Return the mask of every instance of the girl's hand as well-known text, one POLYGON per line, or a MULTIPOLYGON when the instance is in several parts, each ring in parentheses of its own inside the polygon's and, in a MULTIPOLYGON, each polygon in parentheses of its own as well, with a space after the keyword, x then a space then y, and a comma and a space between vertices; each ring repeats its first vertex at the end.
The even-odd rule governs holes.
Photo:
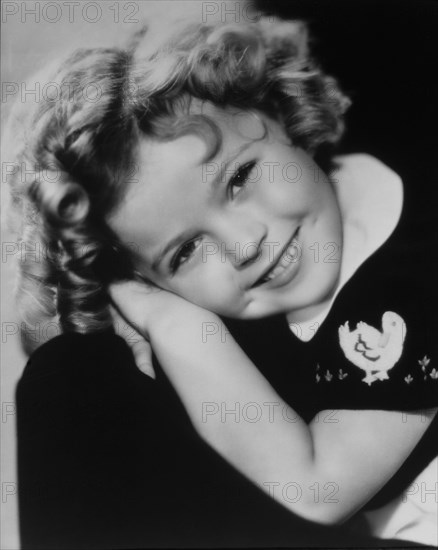
POLYGON ((152 348, 149 339, 149 325, 160 298, 167 292, 144 282, 127 281, 118 283, 114 283, 108 288, 112 301, 111 312, 113 319, 113 324, 117 334, 124 338, 126 342, 131 349, 137 366, 145 374, 155 379, 155 373, 152 361, 152 348))
POLYGON ((189 318, 193 308, 199 309, 198 307, 172 293, 151 285, 145 282, 128 281, 113 283, 109 288, 109 292, 112 302, 111 312, 117 334, 123 337, 132 350, 138 368, 146 374, 155 378, 155 374, 152 363, 152 350, 150 342, 152 334, 156 334, 164 331, 169 319, 182 323, 189 318))
POLYGON ((116 334, 122 337, 131 349, 135 360, 136 365, 141 372, 155 379, 156 376, 152 361, 152 348, 149 341, 141 334, 121 316, 115 307, 111 306, 110 309, 113 320, 113 324, 116 334))
POLYGON ((164 314, 164 310, 166 306, 166 295, 172 294, 148 283, 131 280, 110 284, 109 291, 113 307, 122 318, 141 335, 149 341, 150 338, 151 323, 157 318, 164 314))

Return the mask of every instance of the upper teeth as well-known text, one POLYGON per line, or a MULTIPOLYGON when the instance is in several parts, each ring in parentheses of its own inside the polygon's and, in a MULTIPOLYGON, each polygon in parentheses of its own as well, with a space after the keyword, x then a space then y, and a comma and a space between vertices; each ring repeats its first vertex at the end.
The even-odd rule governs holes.
POLYGON ((295 262, 299 251, 298 248, 298 243, 294 240, 289 246, 282 257, 277 266, 273 269, 264 277, 263 276, 262 282, 266 282, 271 280, 277 276, 285 270, 289 265, 291 263, 295 262))

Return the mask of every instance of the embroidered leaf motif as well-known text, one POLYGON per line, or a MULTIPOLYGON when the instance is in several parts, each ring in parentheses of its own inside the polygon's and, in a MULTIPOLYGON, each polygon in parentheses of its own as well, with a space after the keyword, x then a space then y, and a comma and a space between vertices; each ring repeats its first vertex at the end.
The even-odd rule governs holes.
POLYGON ((421 366, 423 371, 425 371, 425 367, 427 367, 428 366, 430 362, 430 358, 429 358, 425 355, 422 360, 418 360, 418 364, 421 366))
POLYGON ((321 379, 320 375, 318 374, 316 374, 316 382, 319 383, 321 379))
POLYGON ((438 370, 435 368, 433 368, 429 374, 431 378, 437 380, 438 378, 438 370))
POLYGON ((325 376, 324 374, 325 379, 329 382, 332 380, 333 376, 330 372, 331 371, 327 370, 325 376))
POLYGON ((339 379, 342 380, 348 376, 348 373, 344 373, 342 369, 339 369, 338 376, 339 379))
POLYGON ((408 384, 410 384, 413 380, 413 376, 412 378, 411 374, 410 374, 404 378, 405 382, 408 384))

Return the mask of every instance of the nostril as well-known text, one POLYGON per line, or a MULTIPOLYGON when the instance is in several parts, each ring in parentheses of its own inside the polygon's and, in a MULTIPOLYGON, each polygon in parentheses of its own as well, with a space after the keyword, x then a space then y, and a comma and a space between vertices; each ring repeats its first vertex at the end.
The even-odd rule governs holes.
POLYGON ((255 257, 247 258, 242 258, 242 261, 240 262, 240 266, 243 267, 247 266, 253 263, 257 260, 258 256, 258 255, 253 256, 255 257))
POLYGON ((245 246, 243 250, 244 254, 243 257, 243 261, 247 261, 251 262, 258 258, 260 254, 260 245, 256 243, 250 243, 245 246))
POLYGON ((243 267, 253 263, 260 257, 261 253, 261 247, 260 243, 252 242, 244 245, 241 252, 240 265, 243 267))
POLYGON ((262 247, 267 237, 267 229, 265 225, 258 222, 255 224, 248 224, 248 220, 240 212, 239 219, 231 224, 229 219, 225 225, 225 220, 221 220, 222 222, 221 245, 228 260, 232 262, 237 268, 241 268, 250 265, 259 259, 262 254, 262 247), (238 234, 241 238, 237 240, 235 238, 238 234), (238 224, 243 224, 243 227, 238 224))

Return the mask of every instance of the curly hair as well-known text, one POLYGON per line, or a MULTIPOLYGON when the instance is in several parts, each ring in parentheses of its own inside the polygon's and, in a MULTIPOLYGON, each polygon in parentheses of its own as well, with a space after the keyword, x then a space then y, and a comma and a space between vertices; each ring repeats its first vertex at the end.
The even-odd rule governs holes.
MULTIPOLYGON (((137 35, 127 48, 98 48, 77 50, 64 60, 47 81, 56 84, 56 96, 34 105, 16 104, 10 120, 8 133, 15 165, 33 173, 30 181, 24 181, 19 168, 9 175, 12 203, 18 217, 21 247, 40 245, 43 252, 38 259, 25 257, 19 261, 16 294, 20 312, 25 323, 32 324, 56 320, 62 330, 86 333, 109 329, 112 325, 107 288, 112 281, 135 277, 131 251, 120 243, 105 221, 121 200, 135 162, 137 147, 142 134, 160 140, 173 139, 189 132, 200 132, 215 139, 210 154, 217 150, 220 132, 208 116, 189 114, 190 97, 211 102, 219 107, 231 106, 246 110, 259 110, 282 122, 292 142, 314 155, 336 144, 344 132, 343 114, 351 102, 340 90, 335 79, 325 74, 309 54, 309 38, 305 23, 261 19, 253 24, 184 24, 157 47, 149 41, 147 29, 137 35)), ((23 343, 28 353, 40 343, 27 337, 23 343)))

